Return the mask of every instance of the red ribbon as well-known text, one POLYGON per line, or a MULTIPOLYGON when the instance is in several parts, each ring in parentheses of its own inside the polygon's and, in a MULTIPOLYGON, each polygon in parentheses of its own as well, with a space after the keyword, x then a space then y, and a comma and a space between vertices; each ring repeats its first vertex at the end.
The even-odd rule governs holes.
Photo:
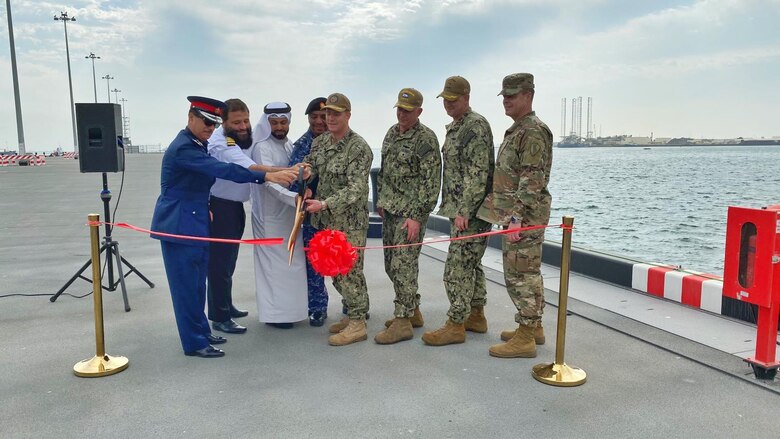
POLYGON ((573 230, 573 227, 571 227, 561 224, 559 225, 539 225, 517 228, 492 231, 476 234, 451 238, 444 238, 424 241, 419 243, 413 243, 388 246, 377 246, 355 247, 354 248, 359 250, 374 249, 397 248, 424 245, 443 242, 463 240, 480 237, 495 235, 508 234, 516 232, 522 232, 547 228, 560 228, 568 230, 573 230))
POLYGON ((97 222, 88 222, 87 225, 92 226, 109 225, 113 227, 119 227, 153 235, 189 240, 234 244, 267 245, 279 245, 283 243, 283 238, 266 238, 241 240, 203 237, 185 235, 169 234, 170 233, 157 232, 135 226, 125 223, 112 223, 99 221, 97 222))
MULTIPOLYGON (((325 229, 316 233, 306 250, 307 256, 313 267, 319 274, 326 276, 346 275, 351 269, 357 259, 357 250, 367 250, 418 246, 436 243, 469 239, 494 235, 499 235, 550 228, 560 228, 572 231, 573 227, 561 225, 539 225, 510 229, 499 230, 452 238, 443 238, 414 243, 386 246, 375 246, 353 247, 346 238, 342 231, 325 229)), ((283 238, 267 238, 242 240, 203 237, 173 234, 152 231, 125 223, 114 223, 97 221, 86 223, 90 226, 97 226, 106 225, 128 229, 152 235, 189 240, 236 244, 265 245, 278 245, 283 243, 283 238)))

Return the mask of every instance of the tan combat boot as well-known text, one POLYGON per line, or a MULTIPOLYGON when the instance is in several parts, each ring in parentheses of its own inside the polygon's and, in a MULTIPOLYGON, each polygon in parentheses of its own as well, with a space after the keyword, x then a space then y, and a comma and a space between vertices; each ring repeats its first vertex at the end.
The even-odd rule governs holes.
MULTIPOLYGON (((424 326, 424 320, 422 315, 418 307, 416 307, 413 314, 410 319, 413 328, 418 328, 424 326)), ((389 328, 395 319, 390 319, 385 322, 385 328, 389 328)))
MULTIPOLYGON (((543 328, 541 321, 540 321, 535 329, 534 333, 534 337, 536 345, 544 345, 546 340, 543 328)), ((501 340, 506 341, 510 340, 516 333, 516 329, 514 330, 507 330, 501 332, 501 340)))
POLYGON ((489 355, 501 358, 532 358, 536 357, 536 345, 534 339, 534 332, 537 325, 520 325, 512 338, 505 343, 494 345, 489 348, 489 355))
POLYGON ((486 333, 488 329, 487 321, 484 314, 484 306, 473 306, 470 314, 467 318, 464 323, 465 330, 478 333, 486 333))
POLYGON ((366 324, 364 319, 349 319, 347 326, 338 333, 330 336, 328 341, 331 346, 342 346, 361 341, 367 340, 366 324))
POLYGON ((546 340, 543 327, 541 321, 539 321, 534 331, 534 337, 536 345, 544 345, 546 340))
POLYGON ((508 330, 502 331, 500 335, 500 339, 505 342, 511 339, 515 334, 517 330, 518 329, 514 329, 512 330, 508 330))
POLYGON ((378 344, 393 344, 402 341, 413 339, 413 328, 409 318, 395 318, 387 329, 382 331, 375 336, 375 342, 378 344))
POLYGON ((345 328, 346 328, 349 322, 349 318, 345 316, 338 322, 334 323, 329 326, 329 332, 332 334, 336 334, 338 333, 345 328))
POLYGON ((456 344, 465 342, 465 329, 464 325, 455 323, 448 319, 443 327, 434 331, 424 333, 422 339, 426 345, 439 346, 452 344, 456 344))

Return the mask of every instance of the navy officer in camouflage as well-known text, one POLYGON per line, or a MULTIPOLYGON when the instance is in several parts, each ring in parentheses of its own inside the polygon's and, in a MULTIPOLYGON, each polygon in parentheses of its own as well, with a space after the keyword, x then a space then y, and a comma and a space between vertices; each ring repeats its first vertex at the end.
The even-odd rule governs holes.
MULTIPOLYGON (((368 228, 368 181, 373 155, 367 142, 359 135, 350 129, 351 104, 348 98, 339 92, 329 96, 324 107, 328 132, 322 134, 313 141, 310 154, 303 161, 311 164, 312 178, 319 177, 316 199, 306 199, 306 211, 313 214, 311 221, 315 228, 343 231, 348 241, 355 247, 365 246, 368 228)), ((365 319, 369 306, 366 280, 363 271, 363 251, 361 250, 353 267, 347 275, 338 275, 333 278, 333 285, 344 298, 347 314, 341 321, 330 326, 329 344, 336 347, 366 340, 367 336, 365 319)))
MULTIPOLYGON (((551 195, 548 190, 552 158, 552 132, 536 115, 532 108, 535 90, 533 74, 525 73, 516 73, 504 77, 501 92, 505 114, 513 119, 514 123, 506 132, 498 153, 492 191, 487 197, 478 211, 478 216, 486 221, 511 229, 548 223, 551 206, 551 195)), ((544 301, 543 279, 541 275, 541 257, 544 229, 527 232, 514 232, 506 235, 503 244, 503 261, 505 281, 508 293, 517 310, 515 319, 519 326, 515 331, 503 331, 502 338, 506 342, 489 347, 490 356, 504 358, 532 358, 536 356, 536 345, 545 343, 541 323, 544 301)))
MULTIPOLYGON (((378 190, 377 211, 383 218, 383 245, 388 246, 423 242, 428 216, 435 206, 440 188, 441 164, 438 139, 433 131, 418 120, 422 112, 423 96, 417 89, 405 88, 399 92, 395 106, 398 123, 389 129, 383 141, 381 156, 381 166, 378 176, 378 190)), ((419 309, 420 299, 418 292, 418 263, 421 250, 419 246, 384 249, 385 270, 393 283, 395 294, 394 318, 386 323, 387 328, 376 335, 374 340, 379 344, 391 344, 413 338, 413 327, 421 327, 424 322, 419 309)))
MULTIPOLYGON (((443 100, 444 108, 453 121, 447 126, 445 142, 442 147, 443 159, 442 200, 438 213, 451 221, 451 237, 462 237, 482 233, 491 230, 491 224, 477 217, 477 210, 492 186, 494 159, 492 131, 486 119, 472 110, 469 103, 470 85, 464 77, 452 76, 445 81, 444 89, 439 95, 443 100)), ((466 330, 481 333, 487 332, 487 322, 483 312, 486 299, 485 276, 481 266, 481 259, 487 247, 487 237, 480 237, 450 242, 443 278, 450 305, 448 313, 449 318, 443 327, 435 331, 425 333, 421 339, 427 344, 437 346, 464 342, 466 330)))

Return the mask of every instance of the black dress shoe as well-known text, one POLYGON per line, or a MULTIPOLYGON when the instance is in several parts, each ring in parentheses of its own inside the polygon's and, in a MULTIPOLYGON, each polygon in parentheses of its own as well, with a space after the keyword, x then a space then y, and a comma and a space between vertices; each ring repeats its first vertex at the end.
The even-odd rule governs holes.
POLYGON ((224 337, 214 335, 210 333, 207 336, 207 341, 208 339, 209 343, 213 345, 218 344, 222 344, 227 342, 227 339, 223 338, 224 337))
POLYGON ((236 334, 242 334, 246 332, 247 328, 239 325, 231 319, 225 322, 214 322, 212 325, 213 329, 227 333, 236 334))
POLYGON ((281 329, 289 329, 293 328, 293 323, 281 322, 283 323, 266 323, 266 325, 281 329))
POLYGON ((225 352, 210 345, 205 348, 198 350, 189 352, 185 352, 185 356, 195 356, 203 358, 215 358, 224 356, 225 352))
POLYGON ((242 310, 238 309, 231 305, 230 310, 230 317, 233 318, 240 318, 248 316, 249 312, 245 310, 242 310))
POLYGON ((322 326, 327 318, 327 311, 316 311, 309 314, 309 320, 310 326, 318 327, 322 326))

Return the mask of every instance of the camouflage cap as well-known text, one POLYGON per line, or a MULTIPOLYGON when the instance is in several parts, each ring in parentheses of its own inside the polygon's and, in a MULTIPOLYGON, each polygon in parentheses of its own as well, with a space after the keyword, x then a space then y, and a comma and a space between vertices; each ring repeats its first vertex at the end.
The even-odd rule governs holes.
POLYGON ((444 90, 436 97, 441 97, 449 101, 453 101, 462 96, 468 95, 470 92, 470 84, 466 79, 460 76, 451 76, 445 81, 444 90))
POLYGON ((351 104, 348 98, 344 94, 338 93, 334 93, 328 96, 326 103, 321 109, 331 109, 335 111, 340 112, 351 111, 351 104))
POLYGON ((423 101, 423 97, 421 93, 417 90, 412 88, 404 88, 399 92, 397 101, 394 107, 398 107, 408 111, 411 111, 422 106, 423 101))
POLYGON ((528 73, 517 73, 506 76, 503 80, 502 85, 502 89, 497 95, 512 96, 526 90, 524 91, 534 90, 534 78, 532 74, 528 73))

